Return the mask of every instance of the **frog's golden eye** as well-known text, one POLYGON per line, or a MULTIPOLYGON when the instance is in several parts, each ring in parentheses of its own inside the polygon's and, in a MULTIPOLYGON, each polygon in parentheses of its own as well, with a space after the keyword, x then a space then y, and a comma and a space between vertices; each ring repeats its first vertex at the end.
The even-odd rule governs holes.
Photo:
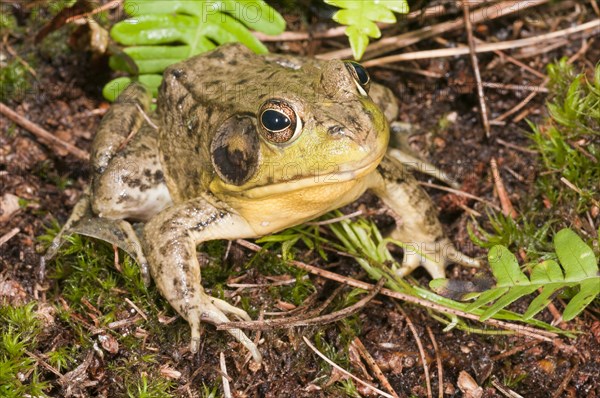
POLYGON ((353 61, 345 61, 345 65, 348 70, 352 76, 361 94, 366 95, 368 93, 371 81, 370 76, 364 67, 358 63, 353 61))
POLYGON ((264 138, 270 142, 276 144, 283 144, 291 142, 298 134, 301 129, 301 121, 292 107, 286 101, 271 99, 262 106, 259 112, 259 117, 261 128, 261 132, 264 138))

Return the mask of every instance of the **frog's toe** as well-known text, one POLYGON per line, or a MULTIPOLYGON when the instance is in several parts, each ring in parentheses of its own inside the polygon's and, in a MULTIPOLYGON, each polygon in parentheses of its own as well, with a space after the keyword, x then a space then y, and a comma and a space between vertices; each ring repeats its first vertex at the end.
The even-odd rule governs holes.
POLYGON ((235 316, 241 320, 247 321, 251 321, 251 319, 247 312, 239 308, 234 306, 223 300, 216 298, 211 298, 212 303, 220 310, 227 314, 230 314, 235 316))
POLYGON ((448 264, 455 263, 465 266, 472 267, 481 267, 480 260, 469 257, 455 249, 452 243, 448 240, 444 240, 440 243, 422 246, 420 251, 415 247, 408 246, 405 248, 404 255, 401 267, 395 272, 401 277, 406 276, 419 266, 423 266, 433 278, 441 278, 445 277, 445 269, 448 264))
POLYGON ((454 246, 450 246, 446 253, 446 257, 449 263, 456 263, 464 266, 471 267, 479 268, 482 264, 480 260, 475 258, 470 257, 462 253, 454 248, 454 246))
MULTIPOLYGON (((245 320, 251 320, 246 312, 231 305, 225 301, 204 295, 204 299, 198 304, 198 308, 188 315, 188 321, 191 327, 191 343, 190 348, 192 352, 197 352, 200 345, 200 339, 201 321, 211 323, 216 325, 231 322, 225 313, 232 314, 245 320)), ((244 332, 239 329, 228 329, 227 331, 237 340, 249 350, 255 362, 262 362, 262 356, 254 343, 244 332)))

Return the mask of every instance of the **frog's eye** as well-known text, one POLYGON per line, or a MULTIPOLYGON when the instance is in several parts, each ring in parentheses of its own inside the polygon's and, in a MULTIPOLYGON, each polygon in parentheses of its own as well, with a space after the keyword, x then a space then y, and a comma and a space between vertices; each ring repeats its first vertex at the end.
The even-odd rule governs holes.
POLYGON ((301 130, 301 121, 292 107, 284 101, 272 99, 263 104, 259 112, 259 117, 262 135, 270 142, 276 144, 283 144, 291 142, 298 134, 301 130))
POLYGON ((358 63, 353 61, 345 61, 345 65, 348 70, 352 76, 358 88, 360 93, 366 96, 369 90, 371 80, 370 76, 364 67, 358 63))

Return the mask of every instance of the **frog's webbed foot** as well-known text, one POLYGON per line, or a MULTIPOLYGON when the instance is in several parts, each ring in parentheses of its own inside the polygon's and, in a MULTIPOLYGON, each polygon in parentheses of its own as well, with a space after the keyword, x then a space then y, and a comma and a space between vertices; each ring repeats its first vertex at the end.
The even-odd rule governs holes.
MULTIPOLYGON (((190 308, 187 318, 191 328, 191 339, 190 350, 194 353, 198 351, 200 344, 200 340, 201 322, 207 322, 215 325, 231 322, 227 315, 233 316, 241 320, 247 321, 251 320, 248 314, 243 310, 233 306, 225 301, 209 296, 204 291, 198 293, 196 308, 190 308)), ((247 348, 256 362, 260 362, 262 357, 257 347, 252 340, 249 339, 244 332, 239 329, 228 329, 228 332, 243 345, 247 348)))
POLYGON ((91 215, 91 210, 89 196, 89 189, 86 189, 79 200, 75 205, 69 218, 59 232, 54 238, 44 254, 40 260, 40 264, 41 268, 40 273, 43 274, 45 270, 45 264, 57 255, 58 251, 65 241, 65 235, 69 235, 72 231, 72 227, 82 219, 91 215))
POLYGON ((419 266, 423 265, 433 278, 444 277, 446 265, 453 262, 468 266, 476 267, 480 265, 479 261, 471 258, 457 251, 449 240, 445 237, 434 205, 413 176, 404 169, 402 165, 385 157, 378 169, 381 178, 376 186, 372 188, 375 192, 391 210, 396 222, 396 228, 390 236, 404 244, 404 256, 401 267, 398 271, 399 276, 405 276, 419 266))
POLYGON ((92 214, 88 190, 85 191, 81 199, 76 204, 70 217, 60 231, 53 240, 45 254, 40 261, 40 274, 45 273, 45 264, 56 256, 57 252, 64 243, 66 239, 65 237, 71 234, 79 234, 102 240, 117 246, 126 252, 135 259, 141 270, 142 277, 147 287, 150 283, 150 279, 148 263, 142 251, 141 243, 137 234, 130 223, 124 220, 114 220, 98 217, 92 214))
MULTIPOLYGON (((443 278, 445 275, 444 271, 446 266, 451 263, 456 263, 464 266, 473 267, 480 267, 480 261, 469 257, 458 251, 448 238, 443 238, 436 242, 432 242, 412 243, 405 246, 404 250, 404 254, 401 266, 397 271, 397 275, 403 277, 409 274, 419 266, 423 266, 433 278, 443 278)), ((402 242, 409 242, 415 239, 408 238, 401 229, 392 232, 392 238, 402 242)))
MULTIPOLYGON (((153 278, 158 288, 174 309, 187 320, 191 328, 191 351, 196 353, 200 344, 201 322, 220 324, 230 322, 228 315, 243 320, 251 320, 247 313, 222 300, 208 296, 201 285, 200 265, 196 256, 196 247, 200 242, 216 239, 230 239, 255 236, 255 234, 244 219, 222 205, 203 198, 196 198, 165 209, 151 219, 144 227, 144 248, 148 258, 153 278)), ((250 351, 255 361, 261 362, 261 355, 256 346, 241 329, 227 329, 229 333, 250 351)))

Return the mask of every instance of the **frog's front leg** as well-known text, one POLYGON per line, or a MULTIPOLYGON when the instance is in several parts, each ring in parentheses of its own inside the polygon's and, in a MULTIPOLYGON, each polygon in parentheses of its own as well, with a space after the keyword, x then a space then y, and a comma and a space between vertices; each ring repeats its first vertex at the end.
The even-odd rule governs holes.
MULTIPOLYGON (((196 256, 196 246, 202 242, 217 239, 231 239, 256 236, 249 224, 240 216, 226 206, 210 198, 196 198, 165 209, 150 220, 144 228, 144 250, 147 255, 152 276, 161 293, 177 311, 181 315, 187 320, 191 328, 191 351, 195 353, 199 349, 201 321, 217 324, 229 322, 227 313, 243 320, 251 320, 246 312, 233 306, 222 300, 208 296, 201 285, 200 266, 196 256)), ((254 343, 239 329, 227 330, 250 351, 255 361, 261 362, 261 355, 254 343)))
POLYGON ((457 251, 451 242, 444 234, 434 205, 426 193, 418 184, 417 180, 400 163, 386 157, 379 166, 377 171, 380 177, 372 189, 393 212, 397 225, 391 237, 405 244, 404 256, 402 266, 398 272, 399 276, 406 276, 421 264, 425 267, 431 276, 435 278, 444 277, 446 265, 452 261, 462 265, 476 267, 480 265, 479 261, 471 258, 457 251))

